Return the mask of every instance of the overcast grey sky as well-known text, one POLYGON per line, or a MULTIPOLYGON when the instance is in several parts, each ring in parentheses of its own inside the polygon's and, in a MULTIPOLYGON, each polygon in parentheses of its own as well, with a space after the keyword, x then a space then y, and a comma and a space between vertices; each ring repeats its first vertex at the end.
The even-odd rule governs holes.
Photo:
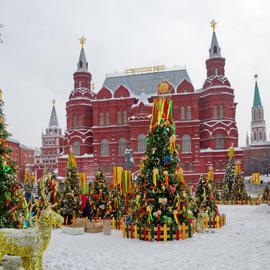
POLYGON ((83 34, 87 39, 85 50, 96 91, 100 89, 107 73, 123 70, 129 68, 163 64, 168 67, 185 65, 195 88, 201 88, 206 76, 205 61, 207 57, 212 35, 209 23, 213 18, 218 22, 216 31, 222 55, 226 60, 226 74, 235 90, 235 99, 237 103, 237 122, 239 130, 240 145, 245 144, 246 133, 250 128, 250 110, 252 105, 254 86, 254 73, 259 74, 258 80, 262 102, 263 102, 268 134, 270 130, 270 101, 268 93, 270 86, 269 72, 270 68, 270 2, 266 0, 228 0, 224 1, 210 0, 107 0, 94 1, 90 0, 24 0, 0 0, 0 24, 4 24, 4 28, 0 30, 4 43, 0 45, 0 87, 4 92, 6 121, 13 136, 28 146, 41 146, 41 131, 47 127, 51 110, 52 99, 56 98, 56 108, 62 130, 66 128, 65 113, 65 104, 73 85, 72 75, 75 70, 80 51, 79 38, 83 34))

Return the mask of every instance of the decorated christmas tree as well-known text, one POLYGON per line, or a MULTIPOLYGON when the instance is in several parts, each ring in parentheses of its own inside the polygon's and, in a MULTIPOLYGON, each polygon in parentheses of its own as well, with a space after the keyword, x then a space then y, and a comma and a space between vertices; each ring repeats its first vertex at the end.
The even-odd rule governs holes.
POLYGON ((65 218, 65 224, 71 224, 73 219, 74 219, 79 216, 81 199, 80 194, 81 196, 79 182, 80 182, 78 170, 77 171, 76 159, 74 155, 70 154, 69 153, 68 158, 67 175, 65 179, 63 193, 61 193, 59 201, 61 215, 65 218))
POLYGON ((262 199, 266 201, 270 201, 270 192, 269 185, 266 185, 266 186, 263 192, 262 199))
POLYGON ((197 207, 198 209, 197 213, 202 212, 206 213, 210 216, 212 216, 218 214, 218 208, 215 202, 215 199, 213 189, 213 178, 211 177, 211 173, 208 173, 208 176, 202 174, 199 179, 197 186, 196 195, 195 195, 197 207))
POLYGON ((214 181, 214 170, 212 166, 210 166, 208 170, 207 176, 208 182, 212 183, 211 184, 212 190, 214 197, 214 198, 216 201, 220 200, 220 197, 215 184, 214 181))
POLYGON ((90 207, 90 211, 89 218, 92 220, 101 218, 102 219, 108 216, 108 199, 109 193, 108 186, 106 182, 104 172, 102 168, 98 168, 98 169, 96 173, 94 182, 89 186, 89 191, 90 199, 89 197, 90 207))
POLYGON ((7 132, 3 112, 3 107, 2 92, 0 89, 0 228, 9 227, 17 228, 23 226, 23 210, 22 203, 24 199, 22 191, 19 184, 16 179, 16 170, 15 165, 11 160, 9 155, 10 151, 7 144, 7 139, 10 134, 7 132))
POLYGON ((122 211, 120 201, 121 203, 121 194, 117 188, 115 187, 111 189, 108 196, 108 200, 106 210, 105 218, 113 218, 116 220, 117 220, 122 217, 122 211))
POLYGON ((137 179, 137 184, 135 197, 132 208, 132 220, 142 225, 148 225, 150 226, 159 224, 162 225, 166 224, 172 226, 184 223, 188 224, 192 217, 191 207, 185 189, 185 182, 182 181, 181 176, 176 142, 175 127, 172 115, 172 101, 168 98, 160 97, 154 99, 154 101, 149 133, 147 137, 147 146, 144 159, 141 164, 140 169, 140 173, 137 179))
POLYGON ((235 179, 235 173, 236 161, 234 155, 234 149, 232 146, 229 148, 228 155, 228 162, 227 162, 225 174, 224 181, 225 182, 223 187, 222 198, 224 200, 228 200, 232 199, 232 191, 233 183, 235 179))
POLYGON ((239 160, 237 160, 235 168, 235 179, 233 183, 232 190, 231 200, 246 200, 248 197, 246 188, 244 182, 244 177, 241 170, 241 161, 239 160))

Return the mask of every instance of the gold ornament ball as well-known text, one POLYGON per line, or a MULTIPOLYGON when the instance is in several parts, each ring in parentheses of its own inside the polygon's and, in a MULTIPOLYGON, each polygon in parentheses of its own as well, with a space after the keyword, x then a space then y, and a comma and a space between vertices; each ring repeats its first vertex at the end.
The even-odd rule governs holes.
POLYGON ((169 84, 167 82, 163 82, 159 85, 158 89, 160 94, 165 94, 169 92, 169 84))

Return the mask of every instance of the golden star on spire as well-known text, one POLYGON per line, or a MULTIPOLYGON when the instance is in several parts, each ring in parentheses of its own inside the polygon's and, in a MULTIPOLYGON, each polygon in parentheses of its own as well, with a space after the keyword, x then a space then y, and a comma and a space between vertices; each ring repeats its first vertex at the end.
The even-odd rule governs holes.
POLYGON ((211 29, 212 27, 213 32, 215 32, 216 27, 217 23, 213 18, 212 21, 210 23, 211 29))
POLYGON ((83 48, 85 43, 86 43, 86 39, 83 35, 79 40, 82 48, 83 48))

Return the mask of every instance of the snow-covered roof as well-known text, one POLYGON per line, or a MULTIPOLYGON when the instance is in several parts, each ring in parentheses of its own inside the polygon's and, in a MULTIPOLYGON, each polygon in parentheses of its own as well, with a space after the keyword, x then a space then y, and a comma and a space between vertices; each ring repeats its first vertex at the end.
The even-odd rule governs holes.
POLYGON ((161 71, 145 73, 135 74, 114 74, 106 77, 105 82, 104 80, 103 86, 109 89, 114 92, 118 89, 120 85, 125 85, 134 95, 140 96, 141 91, 144 90, 146 95, 151 95, 156 94, 156 88, 160 82, 166 80, 175 87, 177 87, 181 81, 185 79, 190 82, 191 81, 187 72, 185 68, 176 68, 174 69, 168 69, 161 71))

